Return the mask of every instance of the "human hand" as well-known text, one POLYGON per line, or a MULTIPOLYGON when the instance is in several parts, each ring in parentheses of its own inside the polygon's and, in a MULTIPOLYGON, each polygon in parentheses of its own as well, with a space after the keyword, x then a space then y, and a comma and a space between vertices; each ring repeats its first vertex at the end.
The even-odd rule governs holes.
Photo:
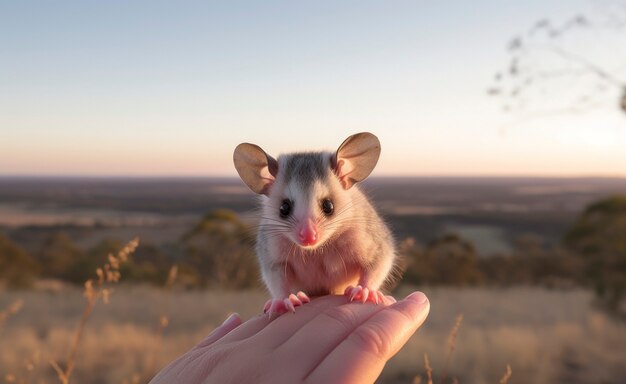
POLYGON ((428 299, 420 292, 415 292, 398 302, 389 296, 384 304, 349 303, 345 296, 326 296, 317 298, 297 309, 296 313, 287 313, 273 320, 266 315, 260 315, 243 323, 238 315, 234 314, 195 347, 166 367, 152 379, 151 384, 178 383, 373 383, 380 374, 385 364, 408 340, 424 321, 428 314, 430 305, 428 299))

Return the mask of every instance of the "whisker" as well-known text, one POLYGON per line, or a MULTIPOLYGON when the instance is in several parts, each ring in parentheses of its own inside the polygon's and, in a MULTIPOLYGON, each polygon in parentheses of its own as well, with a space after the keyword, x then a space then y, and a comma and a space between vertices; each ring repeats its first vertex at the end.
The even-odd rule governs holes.
POLYGON ((339 258, 342 263, 344 270, 344 276, 346 277, 348 276, 347 267, 343 258, 341 254, 337 248, 337 247, 333 242, 333 247, 335 252, 339 258))

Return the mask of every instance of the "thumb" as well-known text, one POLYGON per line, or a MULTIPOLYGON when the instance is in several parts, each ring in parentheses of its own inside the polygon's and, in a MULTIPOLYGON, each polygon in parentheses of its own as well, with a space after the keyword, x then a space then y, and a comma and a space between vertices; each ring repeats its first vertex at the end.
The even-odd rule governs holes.
POLYGON ((429 312, 430 304, 426 296, 420 292, 414 292, 402 300, 383 309, 357 327, 333 350, 310 376, 311 382, 331 382, 330 378, 340 382, 357 383, 374 382, 379 375, 387 361, 400 350, 400 349, 423 323, 429 312))

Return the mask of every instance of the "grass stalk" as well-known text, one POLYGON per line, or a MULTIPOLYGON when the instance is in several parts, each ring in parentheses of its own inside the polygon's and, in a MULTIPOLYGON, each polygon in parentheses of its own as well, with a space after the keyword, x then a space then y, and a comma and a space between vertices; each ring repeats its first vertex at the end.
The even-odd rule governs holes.
POLYGON ((140 241, 136 238, 122 248, 116 256, 109 254, 107 263, 101 268, 97 268, 96 272, 97 278, 96 285, 94 289, 94 280, 87 280, 84 285, 84 290, 83 294, 86 299, 86 304, 72 341, 71 347, 64 368, 56 361, 52 359, 49 363, 55 371, 61 384, 69 384, 76 362, 76 358, 86 325, 98 301, 101 300, 106 304, 108 304, 111 291, 108 287, 112 284, 118 283, 121 277, 120 270, 121 264, 127 262, 130 254, 135 250, 140 241))
POLYGON ((456 348, 456 340, 458 333, 460 327, 463 320, 463 314, 457 315, 457 317, 448 339, 448 350, 442 372, 442 376, 439 384, 444 384, 446 379, 447 379, 449 366, 453 353, 456 348))

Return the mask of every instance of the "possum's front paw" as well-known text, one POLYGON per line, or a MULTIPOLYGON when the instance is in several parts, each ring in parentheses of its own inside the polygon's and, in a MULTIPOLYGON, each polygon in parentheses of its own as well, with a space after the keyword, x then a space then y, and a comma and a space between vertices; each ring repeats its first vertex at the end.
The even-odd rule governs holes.
POLYGON ((355 286, 348 286, 343 294, 348 297, 350 302, 357 300, 363 303, 368 302, 368 301, 376 304, 383 303, 385 298, 383 293, 377 290, 370 290, 369 288, 359 285, 355 286))
POLYGON ((274 298, 267 301, 264 306, 264 312, 269 314, 270 319, 277 317, 287 312, 295 312, 295 308, 311 301, 309 298, 304 292, 300 291, 295 294, 291 294, 286 298, 283 299, 279 298, 274 298))

